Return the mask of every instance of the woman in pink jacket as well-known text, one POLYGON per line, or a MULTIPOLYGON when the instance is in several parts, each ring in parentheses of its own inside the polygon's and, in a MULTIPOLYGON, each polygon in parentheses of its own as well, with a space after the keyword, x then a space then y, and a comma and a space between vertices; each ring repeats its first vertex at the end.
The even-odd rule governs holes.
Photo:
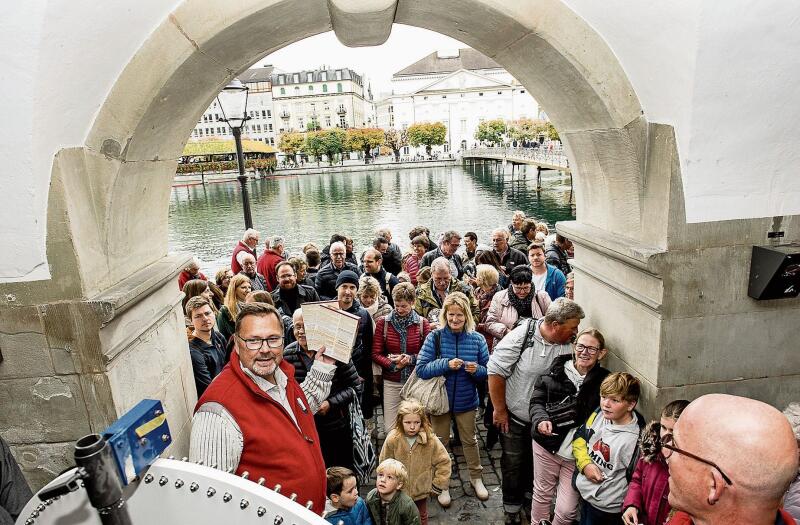
POLYGON ((499 342, 506 334, 514 328, 520 318, 530 318, 537 319, 543 316, 550 304, 550 297, 544 290, 536 291, 532 282, 532 272, 528 266, 516 266, 510 274, 510 285, 508 289, 497 292, 492 299, 485 322, 485 330, 495 338, 495 343, 499 342))

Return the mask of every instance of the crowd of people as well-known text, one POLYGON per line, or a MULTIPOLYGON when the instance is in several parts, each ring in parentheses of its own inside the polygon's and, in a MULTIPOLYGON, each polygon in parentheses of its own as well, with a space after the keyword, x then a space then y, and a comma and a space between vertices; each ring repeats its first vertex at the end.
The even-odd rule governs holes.
POLYGON ((580 329, 584 311, 574 296, 571 241, 549 231, 545 223, 515 211, 510 225, 493 229, 487 246, 472 232, 445 231, 436 236, 420 225, 409 232, 409 249, 404 254, 388 229, 377 229, 372 246, 357 256, 348 235, 335 233, 326 247, 306 243, 302 255, 288 256, 282 236, 269 237, 260 249, 260 232, 248 229, 233 250, 230 264, 207 280, 195 260, 179 275, 192 363, 199 400, 194 414, 190 448, 190 459, 266 482, 326 517, 334 525, 427 523, 427 504, 431 496, 444 508, 450 506, 451 440, 460 441, 475 498, 490 498, 483 482, 476 423, 482 412, 487 425, 486 448, 501 446, 502 501, 506 524, 598 524, 655 525, 691 523, 795 523, 782 505, 787 490, 786 508, 798 513, 800 485, 797 480, 800 414, 786 416, 764 403, 719 393, 665 404, 657 421, 647 422, 636 409, 642 389, 640 380, 628 372, 612 372, 600 365, 607 353, 605 335, 591 327, 580 329), (350 362, 338 362, 307 343, 303 304, 328 300, 359 319, 350 362), (375 467, 362 439, 375 434, 377 406, 381 407, 386 438, 380 451, 376 486, 363 501, 357 493, 375 467), (410 385, 428 381, 446 394, 447 408, 433 411, 410 394, 410 385))

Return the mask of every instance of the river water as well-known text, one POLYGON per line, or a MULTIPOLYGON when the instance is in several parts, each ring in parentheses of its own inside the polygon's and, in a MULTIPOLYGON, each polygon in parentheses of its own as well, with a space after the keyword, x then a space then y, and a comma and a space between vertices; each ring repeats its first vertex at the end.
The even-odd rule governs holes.
MULTIPOLYGON (((557 172, 542 172, 542 192, 536 192, 536 171, 530 168, 524 181, 517 173, 512 183, 509 166, 505 175, 499 174, 496 167, 480 166, 470 167, 419 168, 388 171, 279 176, 250 182, 249 188, 254 225, 261 233, 261 239, 271 235, 281 235, 287 239, 286 247, 293 256, 299 253, 306 242, 314 242, 323 248, 332 233, 339 232, 354 238, 356 255, 369 246, 376 228, 386 225, 393 233, 395 242, 404 250, 409 246, 408 231, 417 225, 426 225, 433 234, 449 229, 477 232, 480 243, 488 244, 490 231, 496 227, 509 225, 513 211, 518 209, 553 226, 555 222, 574 218, 574 208, 570 201, 570 177, 557 172)), ((219 267, 229 264, 232 249, 241 237, 244 227, 239 182, 233 182, 172 188, 169 216, 169 250, 193 253, 200 258, 202 270, 210 279, 219 267)))

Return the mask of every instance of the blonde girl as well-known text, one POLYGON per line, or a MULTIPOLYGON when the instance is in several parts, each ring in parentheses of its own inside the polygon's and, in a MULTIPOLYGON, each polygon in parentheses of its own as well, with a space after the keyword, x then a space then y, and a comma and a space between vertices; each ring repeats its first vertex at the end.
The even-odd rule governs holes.
POLYGON ((446 507, 450 505, 449 482, 451 471, 451 460, 445 448, 434 432, 423 407, 418 401, 411 399, 400 403, 394 427, 387 436, 380 454, 380 461, 391 458, 401 461, 408 472, 408 484, 402 488, 414 501, 419 511, 421 525, 427 525, 427 498, 432 492, 436 494, 441 506, 446 507))

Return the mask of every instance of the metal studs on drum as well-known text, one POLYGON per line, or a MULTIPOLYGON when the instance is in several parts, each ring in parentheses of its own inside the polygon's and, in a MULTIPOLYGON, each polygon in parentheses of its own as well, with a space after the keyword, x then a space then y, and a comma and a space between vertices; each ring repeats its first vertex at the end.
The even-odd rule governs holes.
POLYGON ((244 471, 241 475, 242 478, 245 479, 249 479, 249 473, 248 471, 244 471))
POLYGON ((184 481, 180 479, 177 479, 175 482, 175 488, 178 489, 179 489, 184 485, 184 481))
POLYGON ((151 483, 154 479, 154 476, 151 474, 147 474, 144 478, 144 482, 147 484, 151 483))
POLYGON ((265 478, 261 477, 257 480, 258 485, 263 486, 265 485, 265 478))
POLYGON ((280 484, 276 484, 273 490, 277 493, 280 493, 281 491, 282 486, 280 484))
POLYGON ((249 506, 249 501, 245 499, 242 499, 240 502, 240 509, 244 510, 245 509, 249 506))
POLYGON ((199 485, 195 482, 192 482, 189 487, 190 492, 194 493, 195 492, 199 489, 199 485))
POLYGON ((188 461, 188 457, 182 457, 181 460, 182 462, 186 462, 188 461))
POLYGON ((308 502, 307 500, 305 507, 309 510, 311 510, 313 507, 313 501, 309 500, 308 502))
POLYGON ((289 498, 291 501, 296 502, 297 498, 297 494, 292 492, 289 498))
POLYGON ((172 460, 176 459, 175 458, 175 456, 173 455, 169 455, 167 459, 172 460))
POLYGON ((168 478, 165 476, 161 476, 159 479, 159 485, 162 486, 166 485, 168 482, 168 478))
POLYGON ((276 516, 274 520, 274 525, 281 525, 283 522, 284 521, 283 517, 276 515, 276 516))
POLYGON ((263 517, 266 513, 266 509, 263 507, 258 507, 257 512, 258 517, 263 517))
POLYGON ((232 497, 232 496, 230 493, 226 492, 223 496, 223 502, 225 502, 226 503, 231 501, 232 497))
POLYGON ((214 496, 216 494, 216 490, 212 487, 209 487, 206 494, 209 498, 214 496))

